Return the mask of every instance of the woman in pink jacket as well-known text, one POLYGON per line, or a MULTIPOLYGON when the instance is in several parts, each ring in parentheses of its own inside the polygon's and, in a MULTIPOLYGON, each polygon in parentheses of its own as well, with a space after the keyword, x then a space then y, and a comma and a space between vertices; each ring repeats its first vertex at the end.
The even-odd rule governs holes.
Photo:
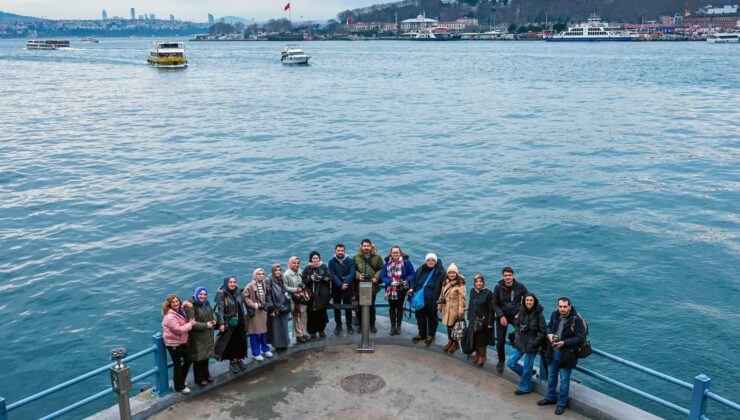
POLYGON ((164 316, 162 321, 163 333, 163 338, 168 351, 173 361, 174 387, 175 391, 185 394, 189 393, 190 389, 185 384, 185 380, 191 364, 191 354, 188 345, 188 333, 196 323, 195 319, 187 320, 184 310, 181 308, 182 302, 180 298, 176 295, 169 295, 163 304, 162 311, 164 316))

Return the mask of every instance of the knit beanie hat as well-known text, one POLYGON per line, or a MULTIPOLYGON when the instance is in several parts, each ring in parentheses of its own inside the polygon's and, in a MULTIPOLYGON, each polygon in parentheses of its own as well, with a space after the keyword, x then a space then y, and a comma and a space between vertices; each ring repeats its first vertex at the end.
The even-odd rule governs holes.
POLYGON ((309 255, 309 261, 310 263, 313 258, 313 256, 318 256, 320 260, 321 258, 320 253, 317 251, 311 251, 309 255))
POLYGON ((434 259, 433 260, 437 261, 438 259, 436 255, 437 254, 432 253, 428 253, 425 258, 425 262, 426 261, 430 259, 434 259))
POLYGON ((454 272, 459 274, 458 269, 458 267, 453 263, 451 263, 448 268, 447 271, 447 273, 454 272))

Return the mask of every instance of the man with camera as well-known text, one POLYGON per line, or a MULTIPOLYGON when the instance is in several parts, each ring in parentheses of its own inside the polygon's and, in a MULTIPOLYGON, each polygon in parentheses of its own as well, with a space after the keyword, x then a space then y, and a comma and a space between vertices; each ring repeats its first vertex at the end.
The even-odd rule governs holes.
POLYGON ((547 338, 549 343, 547 351, 548 371, 548 389, 545 399, 538 401, 538 405, 543 405, 557 404, 555 414, 560 415, 564 413, 568 398, 571 373, 578 363, 577 348, 586 341, 586 334, 583 321, 567 297, 560 297, 558 301, 558 309, 552 313, 547 329, 547 338), (558 384, 558 376, 560 381, 560 388, 558 393, 555 392, 558 384))
POLYGON ((335 307, 334 312, 334 317, 336 326, 334 332, 336 336, 342 332, 341 311, 337 306, 342 305, 345 309, 345 320, 348 334, 353 334, 352 319, 352 296, 353 290, 352 283, 355 277, 355 268, 353 260, 346 257, 345 247, 342 243, 335 246, 335 254, 329 262, 328 266, 332 279, 332 296, 335 307))
MULTIPOLYGON (((377 254, 376 246, 368 239, 362 239, 358 253, 353 258, 355 272, 356 282, 372 282, 372 303, 370 307, 370 332, 377 333, 375 325, 376 321, 376 311, 375 302, 376 296, 380 288, 381 271, 384 264, 381 256, 377 254)), ((354 291, 355 295, 359 293, 359 284, 354 291)))
POLYGON ((507 266, 502 269, 502 279, 495 287, 493 293, 493 302, 496 318, 499 320, 496 323, 496 347, 498 359, 497 369, 498 373, 503 373, 504 365, 506 359, 505 350, 505 341, 509 323, 514 327, 514 320, 520 309, 523 302, 524 296, 528 291, 525 285, 517 281, 514 277, 514 271, 511 267, 507 266))

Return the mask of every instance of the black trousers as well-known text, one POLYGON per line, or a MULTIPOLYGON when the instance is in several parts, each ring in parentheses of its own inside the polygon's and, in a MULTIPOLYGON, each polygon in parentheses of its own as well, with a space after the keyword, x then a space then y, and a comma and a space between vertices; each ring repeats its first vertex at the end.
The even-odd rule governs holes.
POLYGON ((496 329, 496 347, 498 359, 500 362, 504 362, 506 360, 505 351, 506 336, 509 325, 513 327, 514 318, 506 317, 508 322, 507 327, 501 326, 500 319, 496 319, 495 323, 496 329))
MULTIPOLYGON (((350 287, 345 290, 341 290, 340 288, 335 287, 333 291, 333 301, 335 305, 340 305, 338 304, 347 305, 348 309, 344 309, 345 317, 345 323, 348 327, 352 325, 352 311, 351 307, 352 301, 352 291, 350 287)), ((342 326, 341 317, 341 309, 334 309, 334 318, 336 326, 342 326)))
POLYGON ((394 300, 389 300, 389 315, 392 328, 394 326, 400 327, 401 323, 403 319, 403 303, 404 303, 403 299, 398 299, 394 300))
MULTIPOLYGON (((373 293, 372 296, 372 303, 370 307, 370 326, 374 326, 376 322, 376 308, 375 303, 377 295, 377 293, 373 293)), ((357 314, 361 326, 362 320, 361 313, 362 309, 361 305, 358 309, 358 314, 357 314)))
POLYGON ((434 337, 436 334, 438 323, 437 312, 435 307, 424 307, 424 308, 415 312, 420 336, 425 337, 429 336, 434 337))
POLYGON ((196 384, 200 384, 205 381, 207 381, 207 378, 210 377, 209 368, 209 361, 207 358, 206 360, 196 361, 193 362, 193 372, 194 380, 196 384))
POLYGON ((191 352, 189 346, 186 344, 181 344, 177 346, 167 346, 167 349, 173 361, 173 379, 175 391, 180 391, 185 388, 185 379, 189 370, 190 366, 192 362, 191 357, 191 352))

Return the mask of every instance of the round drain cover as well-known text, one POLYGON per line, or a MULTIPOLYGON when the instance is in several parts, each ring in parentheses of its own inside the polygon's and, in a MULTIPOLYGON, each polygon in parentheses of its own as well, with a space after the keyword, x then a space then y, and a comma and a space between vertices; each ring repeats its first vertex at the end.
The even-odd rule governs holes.
POLYGON ((362 373, 356 374, 345 377, 341 382, 341 387, 346 391, 355 394, 366 394, 375 392, 383 388, 386 384, 384 380, 379 376, 373 374, 362 373))

